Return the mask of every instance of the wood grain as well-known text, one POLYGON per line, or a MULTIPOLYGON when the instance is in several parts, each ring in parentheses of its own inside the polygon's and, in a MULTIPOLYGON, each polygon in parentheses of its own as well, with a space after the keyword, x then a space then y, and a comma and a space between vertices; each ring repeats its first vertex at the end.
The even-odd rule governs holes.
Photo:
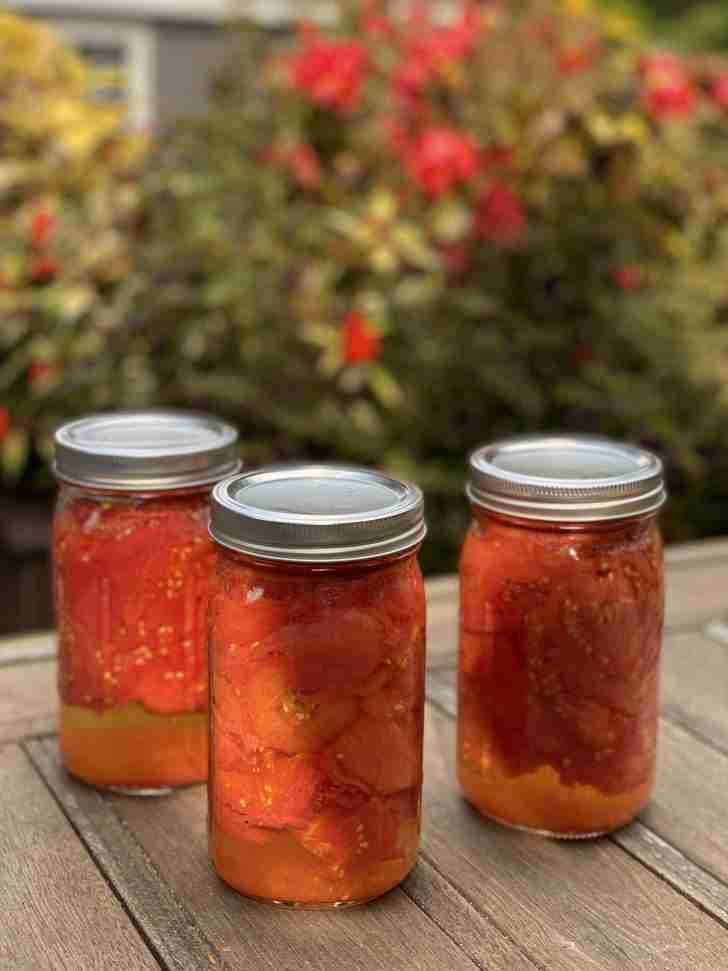
POLYGON ((158 964, 146 947, 111 890, 100 874, 23 751, 15 745, 0 749, 0 860, 0 967, 21 971, 78 971, 82 968, 103 971, 158 968, 158 964))
POLYGON ((403 886, 404 891, 467 953, 477 967, 494 971, 525 971, 537 967, 522 951, 517 941, 511 941, 483 914, 479 912, 454 889, 437 870, 435 865, 421 853, 418 865, 403 886))
POLYGON ((625 968, 714 971, 725 965, 727 940, 724 928, 608 839, 581 843, 545 840, 488 823, 458 796, 453 785, 454 722, 432 708, 428 714, 428 737, 426 767, 426 835, 424 846, 427 859, 437 860, 437 869, 481 913, 487 915, 503 933, 519 942, 537 966, 550 969, 625 968))
POLYGON ((216 877, 207 858, 205 791, 197 786, 152 804, 121 798, 112 800, 116 812, 143 847, 163 877, 222 956, 232 967, 297 971, 303 968, 322 969, 345 968, 349 971, 413 971, 472 970, 473 962, 401 889, 365 908, 335 912, 295 912, 271 909, 238 896, 216 877))
MULTIPOLYGON (((728 885, 728 832, 726 825, 726 806, 728 802, 728 757, 701 742, 681 728, 663 719, 661 729, 657 783, 652 801, 640 818, 643 824, 709 873, 728 885)), ((722 889, 722 906, 728 913, 728 886, 722 889)))
MULTIPOLYGON (((724 551, 723 556, 708 556, 697 559, 667 558, 666 581, 666 630, 670 632, 698 628, 715 618, 724 617, 728 612, 728 557, 724 551)), ((681 551, 677 547, 676 554, 681 551)))
POLYGON ((29 736, 52 732, 55 728, 57 708, 56 687, 56 665, 54 661, 41 661, 34 663, 0 666, 0 743, 29 736))
POLYGON ((719 749, 728 752, 728 646, 699 634, 686 634, 668 638, 664 649, 662 667, 662 711, 670 718, 684 725, 709 741, 719 749))
MULTIPOLYGON (((109 799, 96 790, 78 783, 66 773, 60 762, 55 739, 37 739, 26 743, 26 748, 35 766, 53 793, 98 866, 112 885, 165 968, 186 971, 210 967, 223 967, 223 962, 213 946, 203 935, 181 902, 166 884, 148 856, 114 811, 109 799)), ((141 799, 141 805, 153 810, 154 803, 141 799)))
MULTIPOLYGON (((728 836, 725 826, 725 808, 728 795, 728 757, 704 744, 691 734, 663 718, 661 722, 660 756, 655 794, 650 805, 635 824, 613 835, 612 840, 720 921, 728 924, 728 836)), ((428 695, 441 711, 452 717, 456 714, 455 671, 428 672, 428 695)))
POLYGON ((5 638, 0 641, 0 666, 11 664, 50 659, 55 658, 57 647, 57 639, 55 633, 50 631, 37 634, 29 634, 5 638))

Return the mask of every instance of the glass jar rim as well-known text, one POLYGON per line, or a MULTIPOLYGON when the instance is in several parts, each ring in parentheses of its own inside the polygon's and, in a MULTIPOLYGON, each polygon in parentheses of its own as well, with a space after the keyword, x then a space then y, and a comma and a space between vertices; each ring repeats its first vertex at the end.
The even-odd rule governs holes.
POLYGON ((397 554, 421 544, 426 534, 423 493, 415 484, 363 467, 332 464, 297 463, 276 465, 230 477, 213 489, 210 532, 214 540, 221 545, 262 560, 320 564, 364 561, 397 554))
POLYGON ((511 517, 544 521, 582 523, 635 518, 659 510, 667 499, 662 461, 648 450, 595 436, 553 435, 549 436, 526 436, 502 440, 478 448, 470 455, 470 479, 465 492, 473 504, 511 517))
POLYGON ((54 472, 58 481, 84 488, 95 488, 108 492, 160 492, 209 486, 240 469, 241 463, 238 454, 238 432, 232 425, 214 416, 199 412, 167 409, 123 411, 85 416, 59 426, 54 437, 55 451, 54 472))

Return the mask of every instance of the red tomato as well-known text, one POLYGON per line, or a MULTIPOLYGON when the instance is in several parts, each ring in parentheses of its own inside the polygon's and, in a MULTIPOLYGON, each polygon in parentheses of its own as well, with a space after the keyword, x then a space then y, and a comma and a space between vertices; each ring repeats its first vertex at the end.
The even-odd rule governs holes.
POLYGON ((332 777, 339 780, 363 783, 382 794, 394 793, 418 784, 421 776, 419 745, 400 724, 394 721, 381 721, 366 715, 357 720, 326 752, 325 763, 332 777))
POLYGON ((275 749, 288 754, 318 751, 339 734, 353 721, 359 710, 355 699, 336 691, 327 691, 303 694, 297 691, 298 673, 292 659, 287 656, 273 655, 250 667, 247 678, 234 688, 249 722, 250 728, 260 741, 261 746, 275 749))
POLYGON ((268 751, 247 756, 236 769, 216 771, 214 787, 222 803, 243 816, 253 825, 271 828, 302 827, 308 824, 314 815, 319 789, 323 780, 323 773, 316 758, 308 755, 285 756, 268 751))
POLYGON ((399 815, 379 799, 371 799, 353 812, 331 811, 323 813, 316 817, 298 837, 305 848, 328 864, 334 867, 346 867, 358 865, 371 865, 375 862, 396 858, 402 853, 398 843, 399 815))

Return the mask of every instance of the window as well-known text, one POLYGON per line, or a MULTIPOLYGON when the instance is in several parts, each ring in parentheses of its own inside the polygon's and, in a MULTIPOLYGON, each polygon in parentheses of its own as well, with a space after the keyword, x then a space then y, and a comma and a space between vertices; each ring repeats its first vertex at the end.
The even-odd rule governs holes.
POLYGON ((95 94, 99 100, 109 103, 126 104, 130 123, 135 128, 150 128, 156 123, 156 46, 153 28, 141 25, 132 25, 105 21, 101 23, 63 19, 52 21, 52 27, 73 46, 91 63, 100 68, 100 82, 95 94))

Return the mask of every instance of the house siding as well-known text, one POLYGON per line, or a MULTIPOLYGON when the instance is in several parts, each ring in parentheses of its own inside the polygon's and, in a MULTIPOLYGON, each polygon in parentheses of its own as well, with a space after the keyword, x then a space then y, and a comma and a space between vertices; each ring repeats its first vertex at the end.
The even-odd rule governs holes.
POLYGON ((236 37, 223 28, 212 25, 164 24, 155 25, 157 52, 156 81, 156 105, 158 124, 164 126, 174 122, 179 117, 201 114, 207 106, 210 84, 217 71, 228 56, 235 50, 236 37))

